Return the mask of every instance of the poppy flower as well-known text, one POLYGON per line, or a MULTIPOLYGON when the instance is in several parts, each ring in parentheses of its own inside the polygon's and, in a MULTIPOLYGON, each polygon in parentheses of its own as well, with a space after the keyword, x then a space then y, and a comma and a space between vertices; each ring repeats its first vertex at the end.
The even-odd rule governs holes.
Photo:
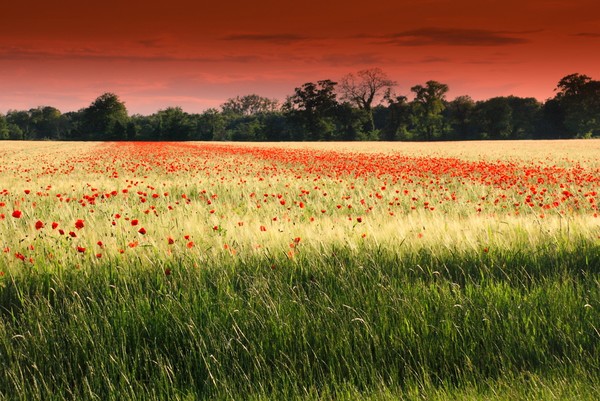
POLYGON ((39 230, 43 228, 44 227, 44 223, 42 221, 38 220, 35 224, 36 231, 37 230, 39 230))
POLYGON ((78 219, 75 223, 75 227, 78 229, 80 229, 84 227, 84 220, 80 219, 78 219))
POLYGON ((145 235, 147 231, 146 230, 145 228, 141 227, 138 231, 140 234, 145 235))
POLYGON ((59 224, 55 222, 51 222, 53 223, 51 225, 52 229, 56 229, 57 228, 59 224))
POLYGON ((85 247, 77 246, 77 250, 79 253, 83 253, 87 250, 86 249, 85 247))
POLYGON ((19 210, 14 210, 12 213, 12 217, 16 218, 20 218, 22 216, 22 212, 19 210))
POLYGON ((170 245, 174 244, 175 241, 174 240, 172 237, 168 237, 167 240, 168 244, 170 245))
POLYGON ((137 226, 139 222, 137 219, 132 219, 131 221, 131 225, 133 226, 137 226))

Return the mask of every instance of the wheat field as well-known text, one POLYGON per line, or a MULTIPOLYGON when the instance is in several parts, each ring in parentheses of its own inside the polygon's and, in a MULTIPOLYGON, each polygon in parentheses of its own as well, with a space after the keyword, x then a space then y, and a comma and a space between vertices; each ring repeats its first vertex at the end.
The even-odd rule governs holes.
POLYGON ((0 399, 416 399, 598 399, 600 364, 600 220, 599 211, 600 141, 582 141, 414 143, 133 143, 3 142, 0 151, 0 349, 4 369, 0 374, 0 399))

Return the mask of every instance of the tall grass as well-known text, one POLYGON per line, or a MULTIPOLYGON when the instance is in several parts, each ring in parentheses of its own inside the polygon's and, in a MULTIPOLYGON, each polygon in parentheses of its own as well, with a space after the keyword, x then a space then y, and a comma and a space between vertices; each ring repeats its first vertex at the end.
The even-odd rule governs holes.
POLYGON ((394 253, 384 250, 334 247, 288 259, 284 257, 236 259, 221 257, 195 267, 184 260, 149 266, 143 263, 121 266, 109 263, 89 269, 56 271, 32 271, 3 280, 1 293, 2 317, 0 352, 5 362, 0 377, 1 394, 9 399, 104 399, 176 399, 343 398, 393 396, 412 398, 469 393, 501 392, 527 398, 540 389, 524 387, 515 390, 506 383, 532 377, 551 394, 575 384, 573 397, 593 399, 598 395, 600 348, 600 285, 600 245, 582 240, 575 245, 586 253, 541 247, 530 254, 504 253, 483 257, 475 252, 462 254, 394 253))
MULTIPOLYGON (((579 159, 573 153, 526 162, 533 172, 537 163, 557 163, 575 173, 563 177, 592 179, 567 184, 573 194, 561 200, 562 182, 539 184, 534 175, 530 182, 549 193, 526 208, 522 198, 532 192, 526 181, 512 187, 469 181, 449 170, 424 174, 416 167, 396 182, 371 172, 359 178, 352 172, 361 156, 333 158, 333 167, 350 171, 338 176, 298 168, 302 161, 274 160, 207 152, 192 145, 155 148, 149 156, 130 144, 114 145, 45 143, 28 149, 14 142, 12 151, 0 150, 0 386, 0 399, 13 400, 271 400, 365 400, 369 399, 444 400, 595 400, 600 399, 600 221, 594 214, 598 171, 589 146, 579 159), (564 203, 551 210, 537 205, 556 199, 564 203), (22 217, 11 217, 12 210, 22 211, 22 217), (74 226, 82 218, 84 227, 74 226)), ((478 150, 463 144, 464 148, 439 149, 473 159, 478 150)), ((432 150, 409 144, 410 149, 430 155, 432 150)))

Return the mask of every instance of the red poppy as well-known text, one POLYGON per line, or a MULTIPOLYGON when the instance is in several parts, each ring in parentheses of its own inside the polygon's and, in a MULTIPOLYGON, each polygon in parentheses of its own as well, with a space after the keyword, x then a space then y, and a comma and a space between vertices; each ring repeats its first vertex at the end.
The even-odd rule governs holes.
POLYGON ((168 244, 170 245, 174 244, 174 239, 170 237, 168 237, 167 240, 168 244))
POLYGON ((137 219, 132 219, 131 221, 131 225, 134 226, 138 225, 138 223, 139 223, 137 219))
POLYGON ((19 210, 14 210, 12 213, 12 217, 16 218, 20 218, 22 216, 22 212, 19 210))
POLYGON ((77 235, 75 232, 71 231, 70 230, 69 235, 74 238, 78 236, 77 235))
POLYGON ((87 250, 86 249, 85 247, 77 246, 77 250, 79 253, 83 253, 87 250))
POLYGON ((44 227, 44 223, 42 221, 38 220, 35 224, 36 231, 37 230, 39 230, 43 228, 44 227))
POLYGON ((138 231, 140 234, 145 235, 147 231, 146 230, 145 228, 141 227, 138 231))
POLYGON ((75 223, 75 227, 78 229, 80 229, 84 227, 84 220, 80 219, 78 219, 75 223))
POLYGON ((195 242, 192 241, 188 242, 186 246, 191 249, 192 248, 194 247, 194 243, 195 242))
POLYGON ((56 229, 57 228, 59 224, 55 222, 51 222, 53 223, 51 225, 52 229, 56 229))

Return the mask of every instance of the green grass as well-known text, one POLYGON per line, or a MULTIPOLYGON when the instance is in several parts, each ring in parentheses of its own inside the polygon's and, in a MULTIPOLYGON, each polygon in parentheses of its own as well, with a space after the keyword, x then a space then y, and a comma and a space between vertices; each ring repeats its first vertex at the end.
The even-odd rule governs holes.
POLYGON ((412 248, 400 250, 367 242, 360 246, 326 246, 300 251, 293 259, 265 254, 236 258, 228 257, 157 259, 129 259, 126 265, 109 258, 89 268, 60 267, 52 263, 7 274, 0 279, 0 398, 8 400, 64 399, 83 400, 307 399, 510 400, 597 400, 600 395, 600 243, 590 238, 571 236, 568 242, 539 243, 535 249, 508 247, 488 251, 412 248))

